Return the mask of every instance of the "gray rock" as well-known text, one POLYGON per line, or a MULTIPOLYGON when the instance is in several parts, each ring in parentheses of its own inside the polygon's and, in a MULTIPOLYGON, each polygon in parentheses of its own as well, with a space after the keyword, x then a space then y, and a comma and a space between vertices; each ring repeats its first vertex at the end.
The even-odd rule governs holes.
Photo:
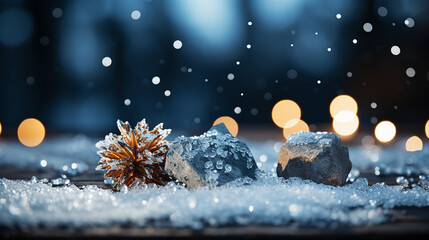
POLYGON ((352 165, 349 157, 348 148, 341 145, 340 137, 334 133, 320 132, 315 133, 311 132, 299 132, 291 135, 281 149, 278 156, 277 175, 284 178, 295 177, 299 177, 303 179, 309 179, 317 183, 321 183, 336 186, 345 184, 347 176, 351 169, 352 165))
POLYGON ((231 135, 223 123, 211 127, 213 128, 200 136, 188 137, 183 136, 176 138, 167 154, 165 168, 166 172, 188 186, 186 187, 195 188, 207 185, 211 187, 220 186, 238 179, 248 178, 255 179, 257 167, 254 159, 247 145, 231 135))

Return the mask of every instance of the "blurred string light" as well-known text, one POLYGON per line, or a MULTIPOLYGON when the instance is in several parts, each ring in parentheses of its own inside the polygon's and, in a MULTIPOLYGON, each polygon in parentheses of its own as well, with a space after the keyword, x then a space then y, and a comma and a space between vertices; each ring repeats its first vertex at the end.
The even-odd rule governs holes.
POLYGON ((382 6, 378 8, 378 12, 379 16, 383 17, 387 16, 388 12, 387 8, 386 8, 382 6))
POLYGON ((288 128, 292 127, 299 122, 299 121, 301 117, 301 110, 298 104, 295 102, 291 100, 281 100, 275 104, 272 110, 272 119, 273 121, 278 127, 283 128, 288 128))
POLYGON ((239 128, 237 122, 232 118, 228 116, 224 116, 220 117, 214 121, 213 126, 216 125, 220 123, 224 123, 227 128, 231 134, 232 136, 236 137, 238 133, 239 128))
POLYGON ((63 10, 60 8, 56 8, 54 9, 53 9, 52 13, 53 17, 58 18, 60 18, 63 14, 63 10))
POLYGON ((342 136, 349 136, 356 132, 359 126, 359 119, 357 115, 358 108, 357 103, 351 96, 347 95, 339 95, 333 99, 330 105, 330 113, 333 120, 332 125, 335 132, 342 136))
POLYGON ((2 126, 0 122, 0 136, 2 132, 2 126))
POLYGON ((112 63, 112 59, 109 57, 104 57, 102 60, 102 65, 106 67, 109 67, 112 63))
POLYGON ((359 124, 359 120, 356 114, 351 111, 347 110, 343 110, 336 114, 333 120, 333 128, 335 132, 342 136, 347 136, 351 135, 357 131, 359 124))
POLYGON ((339 14, 336 14, 336 18, 339 19, 341 19, 342 15, 341 17, 341 14, 337 13, 339 14))
POLYGON ((337 114, 342 111, 347 110, 348 110, 354 113, 355 114, 357 114, 358 108, 357 102, 351 96, 347 95, 339 95, 333 99, 330 105, 330 113, 332 118, 334 118, 336 114, 337 114))
POLYGON ((293 133, 297 133, 301 131, 309 131, 309 127, 306 122, 305 122, 302 120, 298 120, 298 122, 291 127, 285 128, 283 128, 283 135, 286 140, 287 140, 289 136, 293 133))
POLYGON ((405 145, 406 151, 412 152, 417 151, 419 151, 423 149, 423 143, 421 139, 417 136, 412 136, 407 140, 405 145))
POLYGON ((383 121, 379 123, 378 123, 375 129, 375 136, 379 141, 384 143, 389 142, 395 137, 396 133, 396 128, 394 124, 392 122, 388 121, 383 121))
POLYGON ((19 141, 24 145, 28 147, 34 147, 40 144, 43 140, 45 136, 45 129, 42 123, 38 120, 33 118, 30 118, 25 120, 19 125, 17 133, 18 135, 19 141))
POLYGON ((367 32, 371 32, 373 29, 373 27, 371 23, 365 23, 363 26, 364 31, 367 32))
POLYGON ((236 107, 235 106, 234 111, 236 114, 240 114, 241 112, 241 108, 240 107, 236 107))
POLYGON ((125 99, 124 102, 125 105, 128 106, 131 104, 131 100, 129 99, 125 99))
POLYGON ((179 40, 175 40, 173 43, 173 47, 176 49, 181 49, 183 45, 181 41, 179 40))
POLYGON ((140 11, 136 10, 134 10, 133 12, 132 10, 131 17, 133 20, 137 20, 140 19, 141 15, 140 11))
POLYGON ((399 47, 395 45, 391 47, 391 53, 396 56, 397 55, 399 55, 401 51, 399 47))
POLYGON ((405 25, 410 28, 414 27, 415 23, 413 19, 411 18, 407 18, 404 22, 405 25))
POLYGON ((357 42, 357 39, 354 39, 352 40, 353 44, 357 44, 358 40, 357 42))
POLYGON ((165 96, 169 97, 171 95, 171 91, 170 90, 166 90, 164 93, 165 96))
POLYGON ((227 76, 228 80, 234 80, 235 77, 233 73, 229 73, 227 76))
POLYGON ((415 76, 416 72, 415 72, 414 68, 409 67, 409 68, 406 69, 406 75, 411 78, 415 76))
POLYGON ((155 85, 158 85, 160 82, 160 78, 158 76, 154 76, 152 79, 152 83, 155 85))
POLYGON ((429 137, 429 119, 426 123, 425 128, 425 132, 428 139, 429 137))

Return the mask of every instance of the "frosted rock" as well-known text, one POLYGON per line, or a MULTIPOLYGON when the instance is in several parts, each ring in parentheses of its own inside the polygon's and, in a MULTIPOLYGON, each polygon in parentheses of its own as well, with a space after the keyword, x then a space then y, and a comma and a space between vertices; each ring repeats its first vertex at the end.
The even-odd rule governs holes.
POLYGON ((256 178, 255 173, 257 169, 256 163, 249 149, 245 143, 239 141, 231 135, 223 123, 213 126, 213 127, 203 135, 189 138, 183 136, 176 138, 167 155, 165 168, 168 173, 191 188, 194 188, 207 185, 211 187, 219 186, 240 178, 248 177, 252 179, 256 178), (177 151, 179 145, 186 146, 182 151, 177 151))
POLYGON ((281 149, 278 156, 277 175, 284 178, 295 177, 299 177, 303 179, 309 179, 317 183, 321 183, 335 186, 344 185, 352 165, 349 158, 348 148, 341 145, 340 137, 332 133, 322 132, 312 133, 314 132, 299 132, 291 135, 281 149))

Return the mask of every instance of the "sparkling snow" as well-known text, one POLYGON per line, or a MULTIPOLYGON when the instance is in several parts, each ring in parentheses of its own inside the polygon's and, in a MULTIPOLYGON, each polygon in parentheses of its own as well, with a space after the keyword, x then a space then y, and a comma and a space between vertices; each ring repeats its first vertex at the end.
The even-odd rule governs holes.
MULTIPOLYGON (((177 183, 171 182, 165 187, 149 186, 145 185, 134 189, 123 189, 118 193, 92 186, 87 186, 81 189, 72 184, 67 177, 85 172, 93 173, 98 160, 94 146, 95 140, 81 135, 74 137, 47 139, 37 148, 25 148, 17 142, 0 142, 0 167, 11 166, 20 169, 53 169, 59 172, 61 177, 50 179, 12 180, 0 178, 0 226, 11 227, 18 226, 22 228, 43 226, 50 227, 68 226, 73 227, 109 225, 115 223, 124 224, 131 221, 139 226, 147 225, 200 228, 205 226, 260 224, 280 225, 289 224, 300 226, 331 227, 350 225, 376 224, 391 220, 390 209, 402 206, 429 207, 429 145, 424 145, 423 151, 407 152, 400 147, 382 148, 369 144, 349 148, 353 168, 349 176, 350 183, 342 187, 336 187, 313 183, 307 180, 293 179, 286 180, 275 177, 275 171, 277 156, 283 142, 279 141, 246 141, 259 167, 263 172, 258 176, 258 180, 242 179, 226 185, 211 189, 204 187, 194 190, 187 189, 177 183), (364 171, 372 171, 374 175, 399 174, 396 180, 398 186, 388 186, 380 182, 369 187, 367 180, 358 176, 364 171)), ((106 185, 111 184, 107 178, 106 185)), ((224 165, 226 171, 230 168, 224 165)))

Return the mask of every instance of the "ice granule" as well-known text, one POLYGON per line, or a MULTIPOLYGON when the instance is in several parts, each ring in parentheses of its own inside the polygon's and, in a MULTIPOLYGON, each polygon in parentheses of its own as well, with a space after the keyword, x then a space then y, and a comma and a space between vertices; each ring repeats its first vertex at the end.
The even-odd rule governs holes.
MULTIPOLYGON (((152 222, 164 226, 200 228, 206 225, 216 226, 236 224, 240 225, 255 224, 283 225, 292 224, 300 226, 311 226, 320 227, 369 224, 376 224, 389 220, 385 209, 401 206, 429 207, 429 191, 418 186, 410 189, 399 186, 389 186, 382 184, 368 185, 366 179, 358 178, 351 184, 341 187, 333 187, 295 178, 286 180, 266 175, 255 181, 242 179, 236 183, 215 188, 203 187, 192 191, 172 182, 164 187, 144 185, 134 189, 127 189, 118 193, 92 186, 87 186, 81 189, 73 185, 54 187, 35 179, 29 181, 0 179, 0 225, 7 227, 18 226, 22 228, 42 226, 51 227, 67 226, 71 227, 106 226, 111 224, 132 222, 139 226, 145 226, 152 222)), ((216 182, 216 176, 207 176, 212 178, 216 182)))

